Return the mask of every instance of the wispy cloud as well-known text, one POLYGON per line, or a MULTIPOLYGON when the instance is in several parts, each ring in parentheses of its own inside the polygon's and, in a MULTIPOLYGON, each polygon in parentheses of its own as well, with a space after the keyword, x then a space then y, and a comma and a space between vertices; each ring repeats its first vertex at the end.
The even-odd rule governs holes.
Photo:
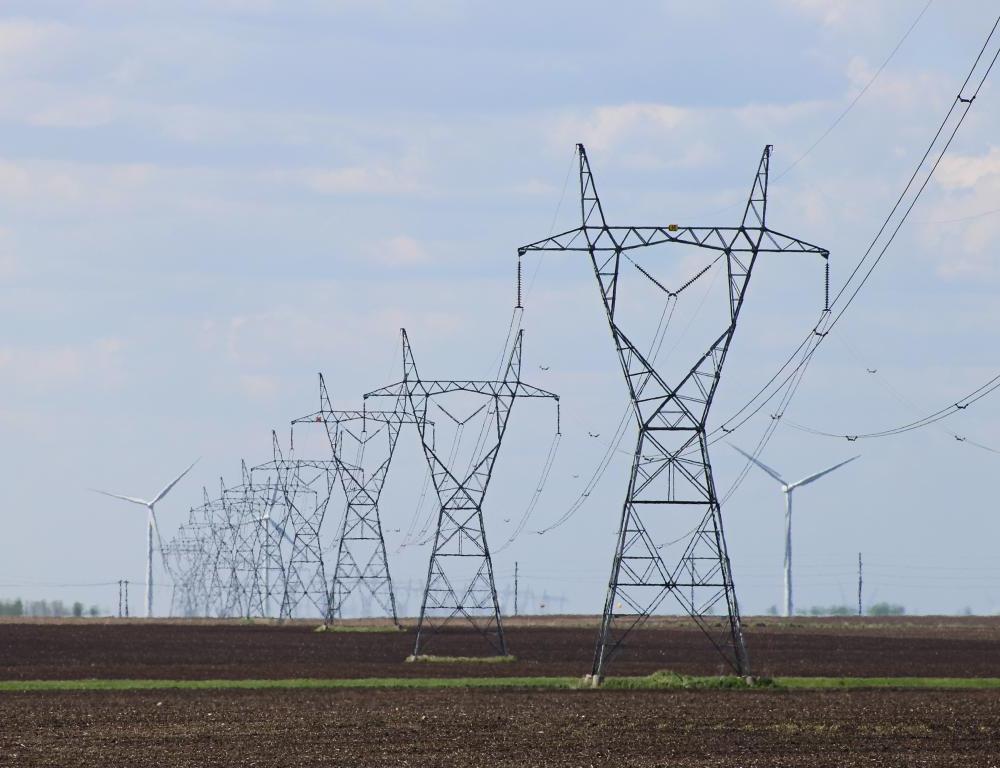
POLYGON ((278 171, 273 174, 274 178, 303 187, 322 195, 377 195, 392 196, 417 194, 427 190, 427 186, 413 173, 404 169, 381 164, 325 168, 311 168, 302 170, 278 171))
POLYGON ((376 242, 368 248, 369 255, 372 260, 383 265, 395 267, 407 267, 430 264, 433 260, 431 254, 427 248, 414 238, 403 235, 400 235, 376 242))
POLYGON ((100 386, 106 386, 119 382, 121 375, 122 354, 125 344, 120 338, 104 338, 77 344, 69 344, 53 346, 14 346, 0 347, 0 370, 6 378, 26 385, 52 387, 76 387, 84 383, 100 386))
POLYGON ((981 181, 1000 175, 1000 147, 991 147, 986 154, 978 155, 967 155, 953 154, 945 157, 938 167, 935 178, 944 189, 949 190, 969 189, 975 186, 981 181))
POLYGON ((0 74, 27 67, 48 61, 60 55, 65 49, 72 36, 72 30, 65 25, 49 23, 25 19, 0 20, 0 74))

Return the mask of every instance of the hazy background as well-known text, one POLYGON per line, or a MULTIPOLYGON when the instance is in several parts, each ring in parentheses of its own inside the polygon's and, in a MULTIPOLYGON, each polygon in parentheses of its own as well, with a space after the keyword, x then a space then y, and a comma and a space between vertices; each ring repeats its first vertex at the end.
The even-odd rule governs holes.
MULTIPOLYGON (((802 155, 855 97, 919 13, 924 2, 639 2, 614 8, 601 3, 156 2, 11 0, 0 18, 0 421, 4 499, 0 551, 0 598, 48 598, 117 607, 117 579, 133 580, 132 611, 140 610, 145 535, 142 509, 92 494, 89 486, 149 497, 198 455, 202 461, 158 509, 168 536, 221 475, 237 481, 241 456, 254 464, 270 459, 270 431, 317 407, 316 371, 324 371, 336 406, 354 406, 362 393, 399 377, 398 328, 407 327, 423 376, 473 378, 492 375, 511 318, 517 246, 577 224, 572 146, 586 142, 608 218, 626 224, 736 225, 764 143, 774 143, 774 176, 802 155)), ((952 403, 997 371, 1000 198, 1000 94, 994 73, 931 186, 883 264, 812 365, 787 418, 833 432, 858 433, 893 426, 952 403)), ((1000 610, 1000 531, 994 491, 1000 457, 933 427, 894 438, 853 443, 810 436, 784 427, 761 458, 794 479, 860 451, 863 459, 796 495, 797 605, 853 604, 857 552, 866 555, 866 602, 901 602, 910 613, 1000 610)), ((846 276, 923 152, 994 20, 994 3, 937 1, 871 89, 831 134, 770 189, 771 226, 830 248, 834 287, 846 276)), ((625 387, 585 256, 526 257, 532 287, 526 298, 524 379, 562 394, 564 441, 528 532, 555 520, 572 504, 597 466, 626 404, 625 387)), ((571 522, 542 537, 527 532, 495 557, 499 586, 506 589, 518 560, 530 610, 592 612, 601 608, 630 458, 621 452, 571 522)), ((715 406, 716 424, 761 385, 811 326, 822 302, 822 271, 815 259, 762 256, 715 406)), ((754 470, 723 509, 743 611, 763 612, 781 600, 782 497, 774 482, 754 470)), ((502 544, 532 496, 553 429, 548 403, 518 402, 486 505, 491 542, 502 544)), ((425 472, 415 432, 404 432, 382 511, 396 582, 421 584, 429 547, 402 546, 425 472)), ((943 426, 998 449, 1000 400, 986 399, 943 426)), ((742 463, 721 443, 713 450, 717 484, 725 492, 742 463)), ((769 421, 767 409, 731 439, 750 448, 769 421)), ((169 584, 157 590, 157 612, 169 606, 169 584)), ((691 361, 666 359, 663 370, 681 372, 691 361)), ((327 523, 336 523, 344 503, 337 497, 327 523)))

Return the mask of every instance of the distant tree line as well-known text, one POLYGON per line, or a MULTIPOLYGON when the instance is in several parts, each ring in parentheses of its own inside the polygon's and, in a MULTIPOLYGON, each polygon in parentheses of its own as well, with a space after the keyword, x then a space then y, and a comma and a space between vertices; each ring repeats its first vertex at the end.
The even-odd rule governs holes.
MULTIPOLYGON (((830 606, 813 606, 803 611, 797 611, 795 615, 822 616, 848 616, 857 614, 857 607, 848 605, 834 605, 830 606)), ((905 606, 886 602, 881 602, 869 606, 865 612, 871 616, 893 616, 905 614, 905 606)), ((778 615, 778 607, 772 605, 768 610, 768 615, 778 615)))
POLYGON ((86 609, 82 602, 74 602, 70 607, 60 600, 32 600, 26 601, 18 598, 13 600, 0 600, 0 616, 5 617, 82 617, 86 615, 92 617, 100 616, 100 610, 95 604, 86 609))

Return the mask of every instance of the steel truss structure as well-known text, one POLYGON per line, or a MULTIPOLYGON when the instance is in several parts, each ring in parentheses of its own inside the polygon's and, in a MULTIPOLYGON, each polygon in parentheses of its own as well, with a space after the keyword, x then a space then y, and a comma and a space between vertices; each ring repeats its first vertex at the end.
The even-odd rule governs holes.
POLYGON ((397 398, 394 409, 389 411, 349 410, 334 410, 322 374, 319 374, 320 410, 291 422, 293 426, 300 423, 322 423, 325 427, 336 467, 346 498, 346 507, 339 531, 336 560, 329 594, 327 622, 342 617, 343 605, 356 591, 366 611, 371 600, 398 625, 397 607, 384 540, 379 508, 379 500, 391 463, 401 428, 404 423, 416 423, 403 396, 397 398), (348 463, 344 457, 352 454, 353 463, 348 463), (374 447, 377 438, 381 446, 374 447))
POLYGON ((640 226, 608 226, 583 144, 578 144, 581 226, 520 248, 519 257, 530 251, 579 251, 589 254, 630 396, 638 428, 637 443, 622 513, 593 667, 594 678, 600 680, 606 664, 631 632, 654 613, 668 596, 673 596, 703 631, 737 674, 750 674, 720 509, 709 458, 706 423, 756 259, 760 253, 813 253, 828 259, 829 251, 770 229, 766 224, 768 173, 771 145, 764 150, 739 227, 640 226), (658 245, 680 244, 713 251, 724 257, 728 276, 728 318, 720 333, 684 375, 670 383, 618 324, 619 270, 622 258, 630 259, 629 252, 658 245), (666 563, 643 521, 654 517, 692 516, 701 521, 684 537, 687 542, 678 562, 666 563), (727 615, 720 631, 707 616, 723 605, 727 615))
POLYGON ((173 582, 170 615, 189 618, 206 615, 208 600, 208 568, 211 555, 208 524, 199 517, 198 510, 192 509, 188 521, 180 526, 175 537, 161 547, 164 565, 173 582))
POLYGON ((246 618, 267 616, 266 596, 269 588, 262 577, 260 565, 262 561, 262 520, 265 513, 268 496, 268 488, 255 486, 252 474, 243 462, 241 468, 242 482, 236 486, 222 488, 221 503, 230 534, 229 567, 228 613, 246 618))
POLYGON ((402 329, 403 379, 397 383, 368 393, 364 397, 406 398, 416 424, 440 506, 416 636, 414 657, 423 655, 430 637, 459 615, 500 655, 508 654, 497 595, 492 562, 485 532, 482 505, 515 399, 519 397, 552 398, 558 403, 558 395, 523 383, 520 378, 523 331, 517 331, 502 380, 424 380, 418 373, 405 329, 402 329), (485 409, 488 418, 489 438, 476 445, 467 472, 460 471, 453 456, 444 458, 435 448, 428 408, 437 398, 454 393, 465 393, 488 399, 462 423, 436 402, 439 409, 461 425, 485 409))
POLYGON ((336 466, 333 460, 301 459, 283 455, 276 434, 272 433, 273 460, 253 468, 253 473, 267 473, 269 477, 265 486, 269 492, 259 528, 266 532, 261 541, 271 541, 274 548, 258 561, 266 563, 276 557, 276 552, 282 551, 283 589, 279 616, 283 619, 294 617, 302 604, 309 603, 325 618, 330 612, 321 539, 321 529, 336 479, 336 466))
POLYGON ((219 496, 212 499, 207 489, 203 488, 203 505, 196 510, 208 524, 210 553, 208 565, 208 598, 206 614, 224 618, 239 614, 234 608, 234 595, 239 593, 238 584, 234 585, 236 574, 234 566, 234 531, 236 522, 229 519, 230 506, 222 504, 226 488, 221 477, 219 496))

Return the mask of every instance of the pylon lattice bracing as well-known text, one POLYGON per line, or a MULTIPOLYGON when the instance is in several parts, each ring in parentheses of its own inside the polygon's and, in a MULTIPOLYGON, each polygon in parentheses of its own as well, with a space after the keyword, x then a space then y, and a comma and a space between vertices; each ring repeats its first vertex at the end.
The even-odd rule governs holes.
POLYGON ((757 256, 763 252, 817 253, 827 260, 828 251, 766 227, 767 187, 771 146, 764 150, 739 227, 637 226, 608 226, 583 144, 578 145, 581 223, 579 227, 520 248, 519 256, 530 251, 581 251, 589 255, 630 396, 638 433, 618 534, 592 672, 599 679, 606 664, 630 634, 672 596, 703 631, 737 674, 750 673, 720 508, 709 457, 706 424, 757 256), (709 269, 702 269, 676 291, 669 291, 635 260, 645 248, 676 245, 710 250, 726 260, 728 318, 712 334, 712 340, 685 374, 672 382, 655 367, 654 355, 643 353, 620 323, 623 306, 619 291, 620 268, 623 257, 673 299, 709 269), (682 555, 667 563, 649 531, 650 524, 674 526, 681 520, 694 521, 693 529, 684 524, 672 528, 675 536, 686 530, 682 555), (721 623, 707 617, 719 607, 727 614, 721 623))
POLYGON ((404 397, 398 397, 393 411, 333 410, 322 373, 320 379, 320 410, 296 420, 292 423, 321 423, 325 426, 335 464, 346 498, 346 507, 339 531, 336 560, 330 590, 327 621, 342 617, 343 607, 352 594, 357 594, 364 606, 372 599, 385 614, 398 624, 397 610, 379 510, 379 502, 402 424, 414 422, 404 397), (382 449, 374 446, 377 439, 382 449), (352 455, 352 464, 345 459, 352 455))
POLYGON ((553 398, 558 402, 558 395, 520 382, 523 331, 516 334, 502 380, 428 380, 420 379, 405 330, 402 334, 403 354, 403 378, 401 382, 368 393, 364 397, 404 397, 416 422, 440 506, 417 631, 414 656, 423 655, 431 638, 456 617, 462 617, 488 644, 495 653, 507 656, 508 650, 499 608, 492 561, 486 538, 482 506, 514 401, 518 397, 553 398), (435 446, 432 420, 427 415, 432 405, 458 425, 458 441, 465 424, 474 417, 485 413, 486 422, 465 469, 456 459, 458 442, 454 444, 450 455, 442 455, 435 446), (482 403, 463 418, 457 417, 440 403, 442 398, 463 394, 482 403))
POLYGON ((321 538, 321 529, 336 479, 336 467, 331 459, 301 459, 283 455, 277 437, 272 435, 273 461, 254 467, 254 473, 267 472, 273 489, 267 503, 267 527, 260 526, 270 536, 277 535, 284 579, 279 615, 281 619, 294 618, 302 603, 309 603, 325 618, 330 612, 321 538))

